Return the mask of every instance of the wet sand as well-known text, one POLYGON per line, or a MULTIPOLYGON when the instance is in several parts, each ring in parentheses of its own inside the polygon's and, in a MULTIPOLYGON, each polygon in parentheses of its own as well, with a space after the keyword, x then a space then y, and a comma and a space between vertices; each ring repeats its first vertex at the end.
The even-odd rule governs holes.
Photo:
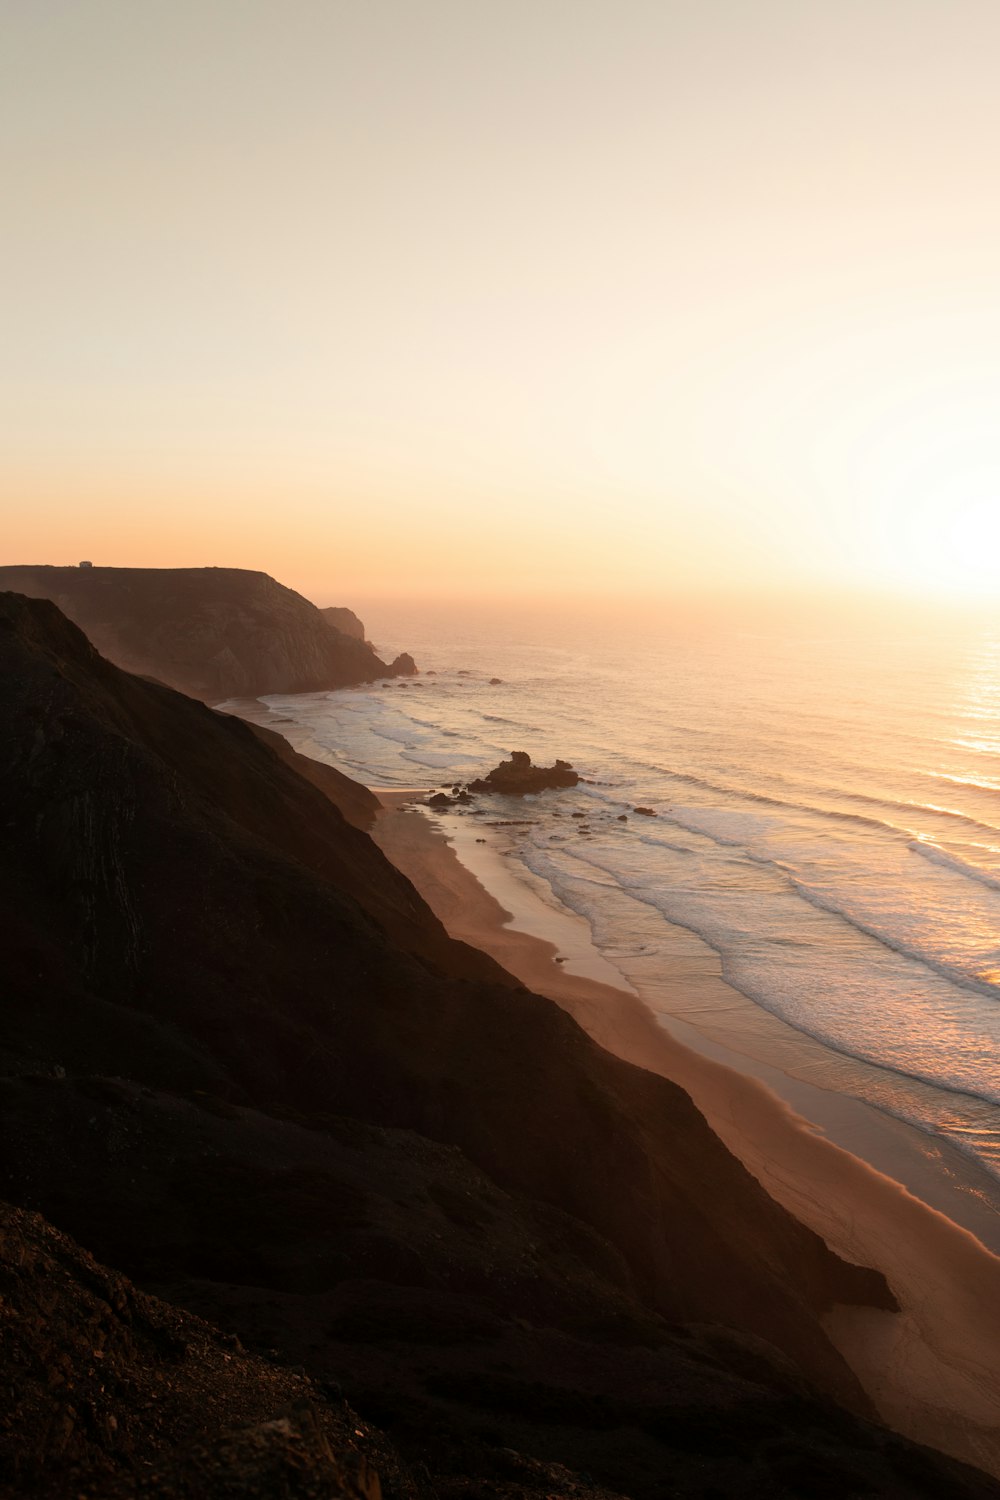
MULTIPOLYGON (((928 1151, 927 1136, 867 1105, 823 1090, 823 1131, 807 1120, 743 1065, 744 1060, 681 1023, 683 1042, 664 1027, 634 991, 613 982, 617 973, 592 946, 584 919, 546 907, 488 846, 462 836, 463 864, 437 821, 411 804, 421 793, 376 791, 384 806, 372 834, 392 862, 410 878, 452 935, 489 953, 530 988, 555 1000, 600 1044, 620 1057, 668 1077, 686 1089, 720 1137, 777 1200, 849 1261, 876 1267, 885 1275, 901 1306, 900 1314, 836 1306, 827 1317, 827 1329, 889 1426, 1000 1476, 1000 1259, 947 1213, 969 1217, 969 1169, 956 1151, 944 1172, 939 1148, 928 1151), (859 1155, 835 1143, 838 1138, 864 1144, 859 1155)), ((705 989, 701 1004, 712 1007, 711 974, 702 972, 679 945, 676 983, 705 989)))

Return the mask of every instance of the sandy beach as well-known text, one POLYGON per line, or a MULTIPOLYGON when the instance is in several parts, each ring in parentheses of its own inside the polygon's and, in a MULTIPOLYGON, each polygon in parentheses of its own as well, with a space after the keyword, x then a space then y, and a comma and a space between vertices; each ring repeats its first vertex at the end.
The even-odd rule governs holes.
MULTIPOLYGON (((666 1029, 637 994, 614 983, 615 971, 592 946, 585 921, 543 905, 485 844, 462 838, 460 859, 445 831, 448 825, 412 805, 422 793, 376 791, 384 807, 372 834, 392 862, 410 878, 452 935, 491 954, 527 986, 559 1003, 601 1045, 617 1055, 675 1081, 688 1091, 713 1128, 773 1196, 849 1261, 875 1267, 885 1275, 901 1307, 899 1314, 834 1307, 826 1318, 829 1333, 857 1374, 885 1421, 899 1431, 1000 1476, 1000 1261, 964 1223, 982 1224, 982 1239, 996 1218, 993 1203, 984 1203, 978 1220, 975 1179, 958 1152, 929 1151, 926 1136, 859 1101, 824 1093, 823 1129, 797 1112, 733 1053, 724 1062, 682 1022, 683 1041, 666 1029)), ((679 985, 710 987, 712 975, 680 963, 675 978, 679 985)))

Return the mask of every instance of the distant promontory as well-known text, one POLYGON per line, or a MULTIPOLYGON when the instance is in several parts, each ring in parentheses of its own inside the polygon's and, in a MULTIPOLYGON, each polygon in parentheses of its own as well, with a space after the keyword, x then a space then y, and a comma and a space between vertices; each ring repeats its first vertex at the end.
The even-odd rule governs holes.
POLYGON ((140 569, 108 567, 0 566, 0 589, 53 600, 112 662, 129 671, 157 679, 189 695, 211 702, 233 697, 329 690, 416 671, 412 658, 403 654, 387 665, 365 640, 363 623, 349 609, 321 609, 263 572, 231 568, 140 569))
POLYGON ((365 631, 363 623, 357 615, 349 608, 337 606, 321 608, 321 613, 329 624, 342 633, 354 639, 361 641, 365 641, 365 631))

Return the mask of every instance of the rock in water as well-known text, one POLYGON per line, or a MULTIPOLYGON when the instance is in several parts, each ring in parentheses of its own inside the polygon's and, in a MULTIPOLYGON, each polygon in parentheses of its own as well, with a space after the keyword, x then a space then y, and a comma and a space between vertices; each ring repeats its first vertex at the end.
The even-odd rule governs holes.
POLYGON ((552 767, 533 767, 529 754, 522 751, 513 751, 509 761, 503 761, 486 776, 469 783, 469 791, 496 792, 511 795, 522 795, 547 789, 576 786, 580 779, 569 763, 558 759, 552 767))

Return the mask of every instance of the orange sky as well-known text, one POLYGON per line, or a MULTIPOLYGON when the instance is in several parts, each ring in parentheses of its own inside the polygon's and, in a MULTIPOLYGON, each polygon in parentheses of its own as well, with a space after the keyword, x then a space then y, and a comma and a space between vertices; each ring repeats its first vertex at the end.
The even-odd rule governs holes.
POLYGON ((1000 200, 995 193, 1000 9, 992 3, 920 0, 505 0, 291 0, 280 6, 233 0, 37 0, 0 16, 0 124, 5 142, 2 380, 4 524, 0 560, 259 566, 315 597, 570 595, 665 597, 715 590, 885 589, 941 598, 1000 599, 1000 200))

